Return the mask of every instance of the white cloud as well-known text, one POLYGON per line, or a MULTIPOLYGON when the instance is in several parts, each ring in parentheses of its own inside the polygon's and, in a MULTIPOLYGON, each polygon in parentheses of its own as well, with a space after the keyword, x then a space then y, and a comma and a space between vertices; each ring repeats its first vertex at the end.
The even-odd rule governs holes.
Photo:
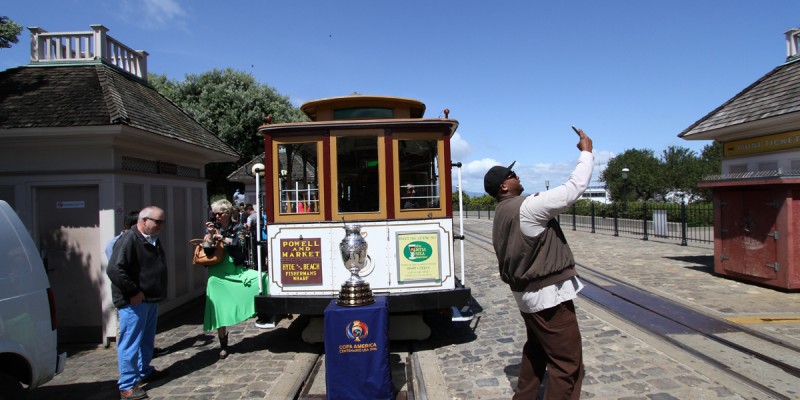
POLYGON ((451 157, 452 161, 457 162, 459 161, 463 162, 468 154, 472 151, 470 144, 461 136, 459 132, 455 132, 450 141, 451 149, 451 157))
POLYGON ((184 20, 188 15, 187 13, 177 0, 144 0, 140 1, 126 0, 120 3, 123 10, 124 15, 136 15, 140 17, 134 18, 138 24, 147 29, 175 28, 176 26, 182 29, 187 28, 184 20))
MULTIPOLYGON (((484 158, 484 159, 466 162, 462 162, 462 178, 463 190, 471 194, 484 194, 483 183, 483 178, 485 174, 492 166, 499 165, 499 163, 493 159, 489 158, 484 158)), ((454 191, 457 190, 458 181, 457 180, 457 172, 454 168, 453 175, 453 187, 454 191)))

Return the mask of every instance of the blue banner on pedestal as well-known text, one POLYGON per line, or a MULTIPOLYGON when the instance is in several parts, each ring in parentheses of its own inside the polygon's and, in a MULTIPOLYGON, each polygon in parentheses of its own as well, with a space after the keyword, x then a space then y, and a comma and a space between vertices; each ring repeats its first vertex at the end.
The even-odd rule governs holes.
POLYGON ((352 400, 359 399, 371 400, 380 399, 393 399, 393 392, 389 359, 388 310, 386 297, 376 297, 375 304, 353 307, 338 306, 333 299, 324 312, 324 336, 326 379, 326 400, 344 399, 352 400))

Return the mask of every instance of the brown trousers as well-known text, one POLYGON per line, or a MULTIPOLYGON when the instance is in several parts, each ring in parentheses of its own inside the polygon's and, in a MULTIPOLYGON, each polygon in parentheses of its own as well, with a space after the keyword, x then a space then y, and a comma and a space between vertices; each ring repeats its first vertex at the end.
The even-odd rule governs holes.
POLYGON ((521 313, 526 326, 527 341, 524 345, 517 388, 513 400, 536 399, 547 369, 547 382, 544 396, 544 400, 567 399, 579 399, 584 372, 581 336, 573 302, 567 301, 551 308, 534 313, 521 313))

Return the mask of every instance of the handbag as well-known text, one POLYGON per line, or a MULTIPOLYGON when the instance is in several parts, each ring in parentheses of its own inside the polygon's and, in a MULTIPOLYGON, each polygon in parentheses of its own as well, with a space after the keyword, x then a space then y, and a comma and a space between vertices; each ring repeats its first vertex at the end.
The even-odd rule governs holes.
POLYGON ((194 246, 193 264, 202 265, 208 267, 220 263, 223 259, 225 252, 222 241, 219 241, 215 244, 213 253, 209 256, 207 255, 203 245, 205 239, 190 239, 189 244, 194 246))

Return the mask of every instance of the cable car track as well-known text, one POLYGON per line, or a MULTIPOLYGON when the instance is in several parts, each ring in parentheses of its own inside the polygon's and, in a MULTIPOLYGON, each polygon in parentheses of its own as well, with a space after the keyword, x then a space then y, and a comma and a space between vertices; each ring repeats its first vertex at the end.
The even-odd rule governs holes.
MULTIPOLYGON (((797 382, 800 377, 800 348, 791 344, 759 332, 698 311, 688 306, 662 296, 652 291, 603 272, 593 267, 577 263, 585 287, 580 296, 594 304, 639 327, 651 334, 681 349, 741 382, 773 398, 780 399, 794 399, 797 392, 797 382)), ((484 251, 494 253, 491 239, 476 232, 465 232, 466 240, 484 251)))

